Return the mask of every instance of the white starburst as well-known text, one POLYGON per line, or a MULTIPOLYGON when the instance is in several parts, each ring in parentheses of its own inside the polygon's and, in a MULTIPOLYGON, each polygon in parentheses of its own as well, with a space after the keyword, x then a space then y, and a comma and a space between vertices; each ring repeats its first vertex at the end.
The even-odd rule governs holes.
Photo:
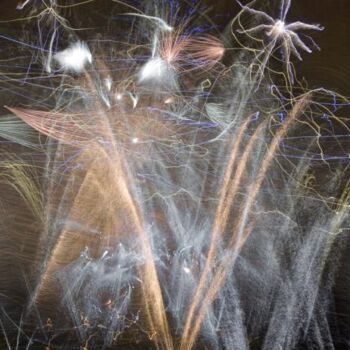
POLYGON ((88 47, 85 43, 79 41, 62 51, 56 53, 53 57, 59 64, 63 70, 74 71, 72 72, 80 73, 85 67, 87 63, 92 63, 92 55, 88 47))
MULTIPOLYGON (((296 32, 300 30, 315 30, 320 31, 324 29, 323 27, 318 24, 309 24, 299 21, 290 23, 286 23, 286 18, 291 5, 291 0, 281 0, 280 13, 279 17, 275 19, 265 12, 254 9, 246 5, 240 4, 243 9, 251 13, 257 17, 264 19, 267 23, 257 25, 257 26, 247 29, 238 30, 238 32, 250 35, 261 32, 265 33, 269 41, 265 49, 266 55, 262 62, 263 66, 262 69, 264 70, 269 57, 275 51, 278 49, 282 49, 283 56, 286 66, 288 76, 292 82, 294 80, 291 59, 292 54, 300 60, 302 60, 300 51, 312 52, 311 47, 306 44, 296 32)), ((308 37, 311 43, 315 48, 320 49, 310 37, 308 37)))

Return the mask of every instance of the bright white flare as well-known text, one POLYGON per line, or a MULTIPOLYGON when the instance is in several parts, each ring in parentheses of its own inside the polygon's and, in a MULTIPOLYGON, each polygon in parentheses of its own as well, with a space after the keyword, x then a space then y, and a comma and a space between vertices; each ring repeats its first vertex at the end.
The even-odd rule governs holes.
POLYGON ((192 271, 187 267, 184 267, 183 269, 186 274, 188 274, 192 271))
POLYGON ((76 42, 66 49, 55 54, 53 58, 57 61, 63 70, 67 70, 72 71, 79 73, 83 70, 87 63, 92 63, 92 55, 88 47, 85 43, 81 42, 76 42))
POLYGON ((268 33, 268 35, 274 35, 276 36, 283 35, 286 29, 285 26, 285 22, 280 20, 277 20, 275 24, 272 29, 271 34, 268 33))
POLYGON ((141 69, 139 73, 139 80, 140 82, 152 80, 159 80, 166 77, 167 73, 169 73, 169 67, 167 63, 163 60, 160 58, 153 58, 147 62, 141 69))

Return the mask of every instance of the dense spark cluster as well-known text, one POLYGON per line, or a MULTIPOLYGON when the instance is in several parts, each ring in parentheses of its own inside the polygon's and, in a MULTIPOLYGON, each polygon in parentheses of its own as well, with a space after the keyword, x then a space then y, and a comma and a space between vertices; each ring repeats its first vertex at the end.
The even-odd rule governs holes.
POLYGON ((331 290, 338 240, 346 234, 349 226, 350 183, 347 179, 350 149, 343 139, 349 136, 349 121, 343 115, 349 105, 348 99, 323 88, 307 91, 297 80, 292 66, 291 53, 301 60, 299 50, 311 51, 296 31, 307 29, 320 30, 321 26, 295 22, 287 25, 286 17, 292 2, 282 0, 278 20, 250 5, 243 5, 226 30, 215 25, 198 4, 172 1, 106 2, 102 28, 96 23, 91 31, 94 16, 82 15, 96 13, 97 1, 66 2, 37 0, 18 3, 19 17, 7 23, 23 23, 35 33, 19 39, 6 26, 0 40, 10 48, 1 54, 4 65, 0 77, 0 86, 5 108, 0 120, 1 154, 0 186, 2 191, 1 208, 4 214, 0 236, 0 270, 4 282, 0 288, 0 325, 6 347, 20 349, 38 345, 68 349, 96 349, 142 343, 143 349, 292 349, 305 342, 320 349, 333 342, 332 331, 327 316, 331 303, 331 290), (268 22, 244 29, 242 18, 245 14, 255 21, 268 22), (275 62, 269 61, 279 47, 284 54, 275 62), (16 64, 7 53, 18 52, 16 64), (275 84, 283 75, 285 86, 275 84))

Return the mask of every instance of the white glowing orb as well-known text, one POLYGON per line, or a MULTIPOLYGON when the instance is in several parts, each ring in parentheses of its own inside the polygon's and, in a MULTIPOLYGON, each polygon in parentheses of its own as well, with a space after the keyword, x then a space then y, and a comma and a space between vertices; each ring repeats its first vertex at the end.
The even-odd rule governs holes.
POLYGON ((150 60, 141 68, 141 69, 139 73, 139 82, 153 80, 158 80, 166 76, 169 71, 169 69, 168 65, 165 61, 160 58, 154 58, 150 60))
POLYGON ((173 97, 167 97, 169 98, 165 99, 164 104, 170 104, 174 102, 174 101, 173 97))
POLYGON ((184 267, 183 269, 186 274, 188 274, 192 271, 187 267, 184 267))
POLYGON ((92 62, 92 56, 90 51, 88 47, 85 43, 81 42, 76 42, 66 49, 55 54, 54 58, 60 65, 62 69, 67 70, 73 71, 77 73, 81 72, 84 68, 86 64, 92 62))
POLYGON ((281 34, 284 33, 285 29, 285 22, 280 20, 278 20, 275 24, 275 30, 277 34, 281 34))

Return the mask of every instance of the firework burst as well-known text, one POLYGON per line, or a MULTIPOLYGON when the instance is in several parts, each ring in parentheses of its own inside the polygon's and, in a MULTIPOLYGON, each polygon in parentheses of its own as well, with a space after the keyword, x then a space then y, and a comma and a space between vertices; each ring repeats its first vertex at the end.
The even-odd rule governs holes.
POLYGON ((282 0, 278 20, 246 4, 230 23, 230 31, 220 31, 201 8, 178 2, 143 1, 137 6, 118 0, 111 1, 104 16, 109 19, 107 26, 91 31, 92 16, 81 16, 82 10, 95 11, 95 2, 27 1, 17 5, 23 16, 20 20, 39 31, 39 35, 17 40, 6 34, 0 37, 20 54, 16 66, 10 57, 2 57, 9 66, 1 74, 1 86, 7 94, 5 114, 0 118, 0 134, 2 141, 0 184, 2 191, 3 229, 0 235, 2 285, 0 289, 0 325, 7 347, 19 349, 34 346, 92 349, 141 343, 143 347, 168 350, 213 349, 294 349, 305 342, 321 349, 334 340, 326 315, 330 309, 332 277, 334 273, 333 252, 338 252, 338 241, 348 231, 350 188, 347 163, 350 151, 346 142, 350 130, 348 118, 337 116, 338 109, 349 105, 346 98, 323 88, 308 91, 299 86, 292 67, 292 55, 301 60, 300 50, 311 51, 298 34, 298 30, 321 30, 320 26, 301 22, 285 23, 291 2, 282 0), (281 48, 283 68, 274 71, 268 62, 281 48), (265 23, 246 28, 242 24, 243 13, 265 23), (276 86, 272 72, 287 76, 286 86, 276 86), (262 43, 263 48, 255 49, 256 42, 262 43), (243 46, 240 35, 249 41, 243 46))

